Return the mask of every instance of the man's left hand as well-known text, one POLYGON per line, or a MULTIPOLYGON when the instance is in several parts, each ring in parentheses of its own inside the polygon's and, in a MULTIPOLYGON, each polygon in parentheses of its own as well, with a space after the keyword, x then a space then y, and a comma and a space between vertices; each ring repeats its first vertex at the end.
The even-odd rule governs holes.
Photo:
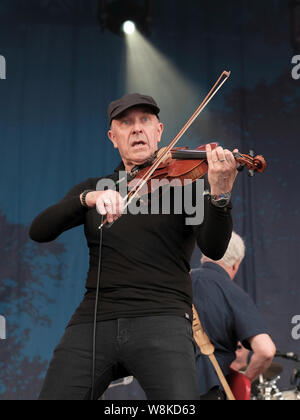
MULTIPOLYGON (((216 149, 212 150, 210 144, 206 145, 206 149, 208 165, 208 179, 210 186, 212 195, 218 195, 227 193, 231 191, 233 187, 236 177, 238 173, 237 168, 237 163, 233 155, 233 153, 228 150, 221 147, 217 147, 216 149)), ((236 148, 234 151, 235 152, 239 151, 236 148)))

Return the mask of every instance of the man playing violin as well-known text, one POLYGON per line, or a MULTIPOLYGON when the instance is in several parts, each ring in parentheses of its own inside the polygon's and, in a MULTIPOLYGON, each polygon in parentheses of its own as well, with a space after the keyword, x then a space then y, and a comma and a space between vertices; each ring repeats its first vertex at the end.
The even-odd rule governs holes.
MULTIPOLYGON (((60 202, 48 208, 33 221, 30 231, 31 238, 38 242, 52 241, 66 230, 83 224, 90 254, 90 266, 86 283, 86 293, 82 302, 72 317, 51 361, 40 397, 47 400, 67 399, 82 400, 100 397, 112 381, 124 376, 132 375, 138 380, 150 400, 188 400, 199 399, 195 361, 195 347, 192 330, 192 289, 189 263, 195 244, 211 259, 219 260, 225 252, 232 233, 230 194, 237 174, 237 165, 232 153, 220 147, 213 150, 207 144, 208 180, 211 194, 204 198, 204 219, 202 224, 197 226, 186 226, 184 214, 178 214, 171 210, 170 214, 124 214, 125 200, 116 189, 97 191, 98 178, 90 178, 74 187, 60 202), (95 303, 97 299, 97 281, 100 277, 99 303, 95 317, 95 303), (112 225, 99 231, 102 216, 112 225), (96 317, 97 325, 93 351, 93 322, 96 317), (92 381, 93 355, 95 353, 94 374, 92 381)), ((122 161, 121 165, 107 178, 117 183, 119 170, 129 172, 152 161, 157 151, 164 127, 158 116, 160 110, 154 99, 147 95, 130 94, 111 103, 108 108, 110 126, 108 137, 119 151, 122 161)))

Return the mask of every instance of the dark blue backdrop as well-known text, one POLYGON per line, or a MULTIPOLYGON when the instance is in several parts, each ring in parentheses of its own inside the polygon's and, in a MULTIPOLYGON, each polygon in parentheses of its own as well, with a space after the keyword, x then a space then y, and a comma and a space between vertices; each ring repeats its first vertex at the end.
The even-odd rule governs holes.
MULTIPOLYGON (((32 399, 37 397, 52 352, 73 312, 83 296, 88 260, 82 228, 65 233, 53 244, 35 245, 28 239, 28 227, 37 213, 56 202, 75 184, 91 176, 100 176, 111 172, 120 159, 107 138, 106 108, 108 103, 126 92, 126 47, 123 39, 108 32, 102 33, 97 24, 95 0, 74 1, 2 0, 0 6, 0 55, 5 56, 7 78, 0 81, 0 177, 1 183, 0 206, 0 314, 7 319, 7 339, 0 341, 0 399, 32 399)), ((231 149, 237 147, 246 154, 250 148, 264 155, 268 163, 268 171, 252 180, 240 173, 234 192, 234 228, 246 240, 247 254, 238 281, 255 300, 270 329, 271 334, 279 350, 299 352, 299 341, 292 338, 292 317, 300 313, 298 277, 299 237, 300 230, 298 185, 300 164, 299 153, 300 81, 291 77, 293 52, 290 45, 288 4, 285 0, 253 1, 194 1, 166 0, 155 2, 152 33, 148 40, 194 90, 192 94, 171 88, 167 96, 159 94, 159 90, 168 88, 168 82, 156 70, 154 91, 163 111, 162 118, 166 125, 164 145, 180 128, 223 69, 232 70, 232 76, 220 93, 190 130, 181 144, 194 145, 214 140, 231 149)), ((114 388, 106 394, 107 398, 143 398, 136 384, 114 388)), ((286 361, 281 387, 288 388, 293 363, 286 361)), ((192 266, 199 266, 199 250, 195 250, 192 266)), ((153 75, 146 71, 143 76, 150 87, 153 75)))

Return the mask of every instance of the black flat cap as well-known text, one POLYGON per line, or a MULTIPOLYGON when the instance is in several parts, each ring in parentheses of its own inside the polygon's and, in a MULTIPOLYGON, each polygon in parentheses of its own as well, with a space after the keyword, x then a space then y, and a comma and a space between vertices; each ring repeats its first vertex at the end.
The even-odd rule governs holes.
POLYGON ((108 107, 108 118, 110 122, 117 117, 122 113, 128 109, 135 106, 146 106, 151 108, 156 115, 159 114, 160 110, 157 104, 154 99, 150 96, 144 95, 137 93, 127 94, 121 98, 117 100, 110 103, 108 107))

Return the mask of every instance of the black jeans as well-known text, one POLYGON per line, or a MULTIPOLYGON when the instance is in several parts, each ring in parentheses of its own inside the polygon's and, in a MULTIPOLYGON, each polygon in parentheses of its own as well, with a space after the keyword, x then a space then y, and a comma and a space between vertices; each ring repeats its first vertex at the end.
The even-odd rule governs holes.
MULTIPOLYGON (((195 359, 195 344, 193 338, 191 323, 186 318, 175 316, 153 316, 149 317, 130 318, 99 322, 97 326, 96 354, 95 395, 97 399, 102 395, 112 381, 121 377, 132 375, 139 381, 149 400, 199 400, 195 359)), ((54 355, 49 367, 40 397, 41 400, 85 400, 91 398, 92 367, 92 346, 93 324, 81 324, 68 327, 62 339, 54 351, 54 355)))

